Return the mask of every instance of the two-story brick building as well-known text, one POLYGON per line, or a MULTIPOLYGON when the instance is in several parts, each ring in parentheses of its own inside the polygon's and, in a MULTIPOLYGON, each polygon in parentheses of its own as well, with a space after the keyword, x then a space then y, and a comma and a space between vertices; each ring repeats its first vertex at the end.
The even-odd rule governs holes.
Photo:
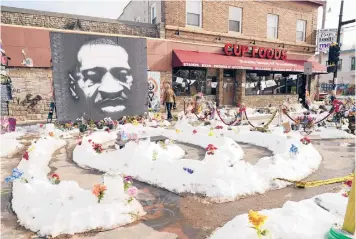
MULTIPOLYGON (((125 8, 119 19, 131 20, 144 19, 151 23, 159 24, 161 38, 184 42, 184 44, 176 44, 164 42, 156 42, 154 46, 150 48, 156 62, 150 70, 160 71, 163 79, 172 83, 177 95, 183 97, 202 92, 212 99, 216 100, 219 105, 234 105, 238 102, 244 102, 250 105, 265 106, 270 103, 277 104, 287 97, 295 101, 304 94, 306 85, 313 91, 313 82, 306 82, 304 73, 304 63, 312 58, 315 52, 315 35, 317 24, 317 12, 319 7, 323 5, 324 1, 207 1, 203 0, 185 1, 151 1, 131 1, 125 8), (146 16, 141 16, 141 12, 145 12, 146 16), (157 15, 162 17, 157 21, 157 15)), ((313 61, 313 73, 325 73, 327 68, 313 61)))

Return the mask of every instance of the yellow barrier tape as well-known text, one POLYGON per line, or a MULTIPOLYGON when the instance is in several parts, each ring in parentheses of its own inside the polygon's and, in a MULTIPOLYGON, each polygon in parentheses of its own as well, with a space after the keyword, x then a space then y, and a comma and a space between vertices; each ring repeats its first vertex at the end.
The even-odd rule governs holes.
POLYGON ((324 185, 337 183, 342 182, 344 182, 348 180, 352 180, 354 175, 354 173, 351 174, 343 177, 341 177, 323 180, 309 181, 304 181, 306 182, 300 181, 296 181, 280 178, 275 178, 275 179, 284 181, 292 183, 297 187, 299 188, 303 188, 316 187, 324 185))

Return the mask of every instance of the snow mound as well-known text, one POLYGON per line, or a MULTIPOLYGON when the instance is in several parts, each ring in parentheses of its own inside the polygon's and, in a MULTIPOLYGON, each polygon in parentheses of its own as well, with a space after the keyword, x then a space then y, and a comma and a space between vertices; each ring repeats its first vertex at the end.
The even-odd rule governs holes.
MULTIPOLYGON (((63 234, 71 234, 83 232, 95 229, 110 229, 114 227, 121 226, 133 222, 141 216, 145 214, 141 205, 135 198, 129 203, 129 196, 125 194, 120 200, 106 196, 99 205, 96 198, 91 191, 82 189, 75 181, 63 181, 56 185, 50 182, 47 175, 50 171, 48 164, 54 152, 66 144, 64 140, 53 137, 43 137, 36 142, 32 142, 31 147, 34 149, 29 152, 29 160, 22 159, 18 166, 19 170, 24 173, 23 177, 27 179, 28 183, 21 182, 19 179, 14 181, 13 186, 13 191, 12 208, 17 215, 19 224, 35 232, 40 236, 50 236, 54 237, 63 234)), ((108 189, 105 194, 113 194, 108 189)))
MULTIPOLYGON (((325 236, 334 223, 342 223, 346 210, 347 202, 347 198, 343 197, 340 193, 326 193, 299 202, 287 201, 282 208, 278 208, 269 210, 262 210, 260 213, 269 217, 263 227, 271 232, 271 237, 266 237, 273 239, 285 238, 292 239, 304 239, 325 238, 325 236), (329 211, 322 208, 323 207, 329 210, 329 211)), ((250 227, 248 216, 248 214, 243 214, 237 216, 222 227, 213 232, 209 239, 223 239, 227 238, 232 239, 245 239, 257 238, 256 231, 250 227)))
POLYGON ((11 132, 7 133, 0 135, 1 148, 0 151, 0 157, 5 157, 10 155, 20 149, 24 147, 20 142, 18 139, 24 135, 24 132, 11 132))
POLYGON ((278 178, 286 178, 292 180, 301 180, 309 175, 318 168, 322 158, 316 149, 311 145, 302 145, 299 137, 289 137, 275 133, 270 134, 250 131, 243 129, 238 134, 236 130, 218 129, 202 126, 195 128, 183 120, 178 122, 175 130, 128 125, 120 126, 127 133, 138 133, 139 137, 148 139, 137 142, 128 142, 124 148, 113 151, 108 151, 98 154, 93 150, 91 144, 87 142, 90 137, 98 137, 96 133, 84 139, 82 144, 73 150, 73 159, 79 166, 94 168, 104 172, 119 171, 132 176, 136 179, 178 193, 190 193, 206 196, 210 201, 217 202, 233 201, 239 198, 258 193, 263 193, 268 190, 281 188, 287 186, 286 182, 273 179, 278 178), (213 144, 217 149, 213 155, 206 154, 202 161, 186 159, 182 159, 174 148, 168 149, 162 149, 156 144, 151 142, 148 138, 153 136, 164 136, 170 139, 186 143, 193 144, 206 148, 209 144, 213 144), (243 160, 244 152, 235 141, 252 144, 268 148, 275 154, 271 157, 261 158, 255 166, 243 160), (299 148, 299 154, 291 155, 289 151, 292 144, 299 148), (154 151, 157 157, 153 157, 154 151))

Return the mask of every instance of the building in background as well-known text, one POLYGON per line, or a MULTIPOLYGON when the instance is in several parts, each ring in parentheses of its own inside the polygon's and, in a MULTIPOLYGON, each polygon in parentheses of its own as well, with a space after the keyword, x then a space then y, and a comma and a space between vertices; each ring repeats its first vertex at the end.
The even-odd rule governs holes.
POLYGON ((161 1, 157 1, 147 0, 145 1, 130 1, 123 10, 122 14, 120 15, 119 20, 132 21, 147 23, 155 24, 159 24, 161 21, 161 1))
MULTIPOLYGON (((338 75, 336 85, 337 83, 337 94, 342 95, 355 95, 355 75, 356 77, 355 70, 355 48, 345 50, 341 50, 340 55, 340 60, 338 66, 338 75)), ((333 74, 331 73, 329 74, 320 75, 320 88, 322 92, 328 92, 332 90, 333 74)), ((328 57, 328 53, 322 53, 322 60, 327 66, 328 57)))
MULTIPOLYGON (((160 67, 162 83, 166 81, 172 82, 173 87, 180 100, 200 92, 204 93, 209 99, 214 100, 221 106, 235 105, 239 102, 243 102, 249 105, 260 106, 275 105, 288 98, 294 102, 305 95, 306 81, 302 74, 304 70, 304 62, 312 59, 315 52, 315 46, 318 8, 326 2, 320 1, 286 1, 282 3, 278 1, 214 1, 196 0, 194 1, 163 1, 159 2, 147 1, 132 1, 127 5, 119 19, 135 21, 137 17, 141 19, 161 16, 159 21, 154 22, 160 25, 160 38, 168 39, 193 44, 176 46, 169 52, 162 45, 160 55, 153 59, 164 65, 160 67), (223 48, 235 44, 248 48, 242 58, 238 56, 234 58, 225 54, 223 48), (263 50, 287 51, 287 58, 282 60, 266 59, 266 54, 263 50), (252 50, 262 49, 261 56, 253 57, 252 50), (154 15, 150 14, 152 6, 156 6, 154 15), (275 66, 287 66, 283 69, 275 66), (163 63, 162 59, 169 59, 163 63), (250 61, 250 65, 243 64, 250 61), (288 63, 292 69, 288 70, 288 63), (163 56, 164 52, 169 56, 163 56), (160 8, 156 7, 160 4, 160 8)), ((325 69, 314 61, 313 66, 314 73, 320 73, 325 69)), ((308 83, 307 89, 313 90, 314 80, 308 83)), ((158 50, 158 42, 155 46, 158 50)))

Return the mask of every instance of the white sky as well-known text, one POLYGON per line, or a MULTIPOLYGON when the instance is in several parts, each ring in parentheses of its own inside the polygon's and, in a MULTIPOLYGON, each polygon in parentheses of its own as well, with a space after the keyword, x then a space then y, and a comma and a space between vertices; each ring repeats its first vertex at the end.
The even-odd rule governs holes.
MULTIPOLYGON (((78 0, 74 1, 68 0, 57 1, 53 0, 44 0, 40 1, 26 0, 21 1, 17 0, 5 1, 1 1, 1 5, 8 6, 55 12, 90 16, 108 18, 117 19, 128 2, 129 0, 78 0)), ((337 28, 341 0, 327 0, 327 10, 331 9, 331 12, 327 11, 325 28, 337 28)), ((353 24, 346 25, 344 31, 343 43, 344 49, 354 46, 356 42, 356 23, 351 23, 353 24)), ((344 6, 343 21, 354 19, 356 18, 356 0, 344 0, 344 6)), ((319 8, 318 28, 321 28, 322 11, 322 7, 319 8)))

